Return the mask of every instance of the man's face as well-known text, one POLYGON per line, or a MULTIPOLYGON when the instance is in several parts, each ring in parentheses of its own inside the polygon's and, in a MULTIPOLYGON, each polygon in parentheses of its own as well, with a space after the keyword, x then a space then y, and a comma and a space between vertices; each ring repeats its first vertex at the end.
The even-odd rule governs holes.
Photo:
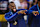
POLYGON ((40 1, 38 1, 38 4, 40 8, 40 1))
POLYGON ((14 9, 15 5, 14 3, 10 3, 9 6, 10 9, 14 9))
POLYGON ((10 3, 9 6, 10 9, 14 11, 16 11, 16 7, 14 3, 10 3))

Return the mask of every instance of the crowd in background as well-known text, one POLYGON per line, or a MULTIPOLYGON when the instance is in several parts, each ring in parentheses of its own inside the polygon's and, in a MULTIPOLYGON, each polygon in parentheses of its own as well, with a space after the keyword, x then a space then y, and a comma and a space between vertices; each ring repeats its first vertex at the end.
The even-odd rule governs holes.
MULTIPOLYGON (((28 9, 32 7, 32 6, 37 4, 37 0, 9 0, 10 3, 11 1, 15 3, 16 7, 16 9, 28 9)), ((0 10, 7 10, 7 2, 9 1, 0 1, 0 10)))
MULTIPOLYGON (((29 10, 32 6, 37 4, 37 0, 9 0, 9 1, 5 1, 5 0, 4 1, 0 1, 0 26, 1 26, 1 24, 3 22, 3 25, 2 26, 7 24, 6 22, 7 22, 6 19, 4 18, 4 14, 10 10, 7 8, 8 7, 8 4, 9 2, 14 2, 16 6, 16 9, 28 9, 29 10), (8 10, 8 11, 7 10, 8 10), (4 19, 4 20, 3 20, 4 19), (5 24, 4 24, 5 23, 5 24)), ((7 26, 6 27, 7 27, 7 26)))

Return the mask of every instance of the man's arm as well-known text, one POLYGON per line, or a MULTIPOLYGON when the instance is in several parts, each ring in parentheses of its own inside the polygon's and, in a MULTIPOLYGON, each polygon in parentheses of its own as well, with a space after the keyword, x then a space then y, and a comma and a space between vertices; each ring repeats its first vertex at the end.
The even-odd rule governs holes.
POLYGON ((5 19, 8 21, 13 20, 14 17, 14 20, 17 15, 17 13, 16 13, 12 15, 11 15, 7 13, 5 15, 5 19))
POLYGON ((17 12, 12 15, 9 14, 11 13, 6 13, 5 15, 5 19, 8 21, 12 21, 16 19, 18 17, 22 16, 22 14, 18 14, 18 12, 17 12))

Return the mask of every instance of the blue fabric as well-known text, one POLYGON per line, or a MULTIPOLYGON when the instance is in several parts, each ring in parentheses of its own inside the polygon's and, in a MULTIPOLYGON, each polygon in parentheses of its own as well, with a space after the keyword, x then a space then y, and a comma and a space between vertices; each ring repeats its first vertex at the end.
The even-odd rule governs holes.
MULTIPOLYGON (((17 12, 15 16, 15 13, 13 14, 12 15, 10 10, 9 12, 5 14, 5 18, 8 22, 12 20, 12 21, 16 19, 16 18, 20 18, 22 19, 18 19, 17 22, 18 24, 17 25, 13 25, 13 23, 10 23, 10 27, 26 27, 25 22, 23 18, 23 15, 21 14, 18 15, 17 12), (13 16, 15 17, 10 17, 13 16), (10 14, 11 14, 11 15, 10 16, 10 14)), ((18 11, 19 11, 19 10, 18 9, 18 11)))
MULTIPOLYGON (((30 27, 40 27, 40 15, 35 16, 33 15, 32 23, 31 23, 30 27)), ((34 5, 34 6, 29 9, 31 10, 38 11, 37 6, 38 5, 34 5)))
POLYGON ((28 1, 30 0, 26 0, 28 1))
MULTIPOLYGON (((14 18, 15 20, 15 17, 19 16, 18 15, 18 13, 17 12, 13 14, 10 10, 9 12, 5 14, 5 19, 8 21, 14 18)), ((28 14, 32 13, 33 10, 29 10, 26 12, 24 12, 28 14)), ((27 10, 25 9, 20 9, 17 11, 23 10, 27 10)))
POLYGON ((14 20, 16 16, 17 18, 18 14, 17 12, 20 11, 21 10, 27 10, 25 9, 19 9, 19 10, 18 9, 16 13, 15 13, 13 14, 10 10, 9 12, 5 14, 5 18, 8 22, 9 21, 14 18, 14 20))
POLYGON ((10 27, 16 27, 18 25, 13 25, 13 23, 10 23, 10 27))
POLYGON ((40 10, 38 4, 37 5, 37 6, 39 14, 40 14, 40 10))
MULTIPOLYGON (((10 23, 11 26, 10 27, 14 26, 13 27, 26 27, 26 25, 23 17, 23 14, 17 14, 17 13, 12 14, 10 10, 8 13, 5 14, 5 18, 7 21, 11 21, 12 20, 12 21, 15 20, 16 18, 21 18, 21 19, 19 19, 17 21, 18 24, 16 26, 15 25, 13 25, 13 23, 10 23), (11 14, 11 15, 10 14, 11 14), (16 15, 15 15, 16 14, 16 15), (12 17, 13 16, 13 17, 12 17), (18 25, 18 26, 17 26, 18 25)), ((27 12, 24 12, 28 14, 29 13, 29 14, 32 13, 32 10, 29 10, 27 12)), ((17 12, 21 10, 26 10, 26 9, 19 9, 17 12)))
POLYGON ((17 25, 13 25, 13 23, 10 23, 11 26, 9 27, 26 27, 26 25, 24 19, 21 19, 17 21, 18 24, 17 25))

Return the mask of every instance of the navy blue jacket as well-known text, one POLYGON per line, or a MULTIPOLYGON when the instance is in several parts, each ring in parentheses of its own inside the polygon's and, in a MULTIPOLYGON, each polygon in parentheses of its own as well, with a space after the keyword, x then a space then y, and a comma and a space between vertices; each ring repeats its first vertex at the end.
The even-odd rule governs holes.
MULTIPOLYGON (((15 27, 26 27, 25 20, 24 22, 23 14, 19 14, 17 13, 20 9, 15 13, 13 15, 12 11, 10 11, 7 13, 5 13, 5 18, 8 22, 11 21, 15 20, 16 18, 20 18, 18 19, 17 19, 17 23, 19 24, 15 25, 17 26, 13 25, 13 23, 10 23, 10 27, 13 27, 11 26, 15 27)), ((27 12, 24 12, 28 14, 32 13, 32 10, 28 10, 27 12)))
MULTIPOLYGON (((36 16, 35 16, 32 14, 31 13, 32 21, 30 25, 30 27, 40 27, 40 14, 36 16)), ((30 10, 37 11, 38 11, 37 5, 34 5, 34 6, 30 8, 30 10)))

